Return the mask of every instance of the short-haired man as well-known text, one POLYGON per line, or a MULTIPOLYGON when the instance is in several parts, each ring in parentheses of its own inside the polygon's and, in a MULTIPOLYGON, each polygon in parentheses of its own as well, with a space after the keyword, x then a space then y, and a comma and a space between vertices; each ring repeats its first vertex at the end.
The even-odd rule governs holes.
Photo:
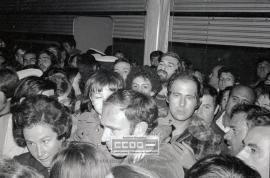
POLYGON ((236 83, 236 79, 237 79, 236 75, 231 68, 226 67, 222 67, 218 72, 218 76, 219 80, 218 84, 219 90, 220 91, 224 90, 226 87, 234 86, 236 83))
POLYGON ((153 51, 150 53, 150 57, 151 67, 152 68, 156 69, 159 64, 159 63, 161 59, 162 54, 163 56, 163 52, 158 50, 157 51, 153 51))
POLYGON ((234 156, 238 154, 241 150, 243 147, 243 141, 247 134, 248 130, 257 125, 261 122, 269 122, 270 124, 270 111, 255 105, 248 105, 242 104, 244 105, 238 105, 233 109, 231 119, 229 123, 230 130, 224 135, 224 139, 227 146, 228 150, 227 154, 230 154, 234 156))
POLYGON ((230 93, 226 107, 224 112, 218 114, 214 119, 212 125, 212 127, 215 132, 223 137, 225 133, 229 131, 229 124, 230 118, 232 111, 233 107, 234 107, 239 104, 254 104, 256 98, 254 90, 248 86, 242 85, 237 85, 233 87, 230 93))
POLYGON ((201 101, 200 107, 197 109, 195 113, 201 118, 209 125, 211 125, 213 119, 216 113, 218 108, 217 97, 218 94, 215 88, 209 85, 204 85, 203 90, 203 95, 200 101, 201 101))
MULTIPOLYGON (((134 163, 135 157, 131 155, 123 154, 118 154, 112 149, 113 144, 112 143, 113 138, 120 139, 124 140, 126 136, 127 137, 139 137, 137 138, 147 137, 151 132, 157 125, 157 121, 158 111, 157 106, 153 98, 132 90, 119 90, 111 95, 104 103, 102 114, 102 120, 101 122, 104 127, 104 132, 102 137, 102 141, 105 142, 108 148, 112 155, 120 159, 126 158, 123 162, 134 163)), ((135 164, 155 172, 161 177, 171 177, 169 178, 183 177, 183 171, 181 163, 181 156, 172 145, 168 144, 161 144, 159 150, 159 155, 147 155, 142 159, 136 162, 135 164)))
POLYGON ((26 51, 23 56, 23 65, 24 67, 29 66, 36 65, 37 63, 37 57, 36 53, 30 50, 28 51, 26 51))
MULTIPOLYGON (((184 142, 193 149, 194 153, 194 158, 199 159, 210 153, 220 153, 219 148, 216 149, 216 144, 220 142, 220 138, 216 136, 210 127, 210 124, 203 120, 200 116, 194 115, 196 109, 200 108, 200 100, 202 95, 202 91, 201 86, 198 80, 190 73, 181 73, 177 74, 174 74, 171 78, 168 85, 168 92, 169 114, 163 118, 159 118, 159 125, 164 125, 168 124, 173 126, 172 136, 171 143, 179 145, 183 150, 187 148, 183 143, 184 142)), ((188 168, 193 164, 189 165, 185 164, 185 168, 188 168)))
POLYGON ((167 116, 162 118, 159 118, 159 122, 162 124, 166 124, 167 123, 172 124, 175 128, 172 134, 173 137, 182 134, 184 130, 188 127, 190 120, 190 119, 194 112, 199 106, 201 94, 201 86, 197 79, 191 74, 189 73, 177 73, 179 74, 174 74, 171 78, 168 84, 168 96, 167 100, 169 104, 169 112, 167 116))
POLYGON ((163 114, 159 116, 162 116, 163 117, 167 115, 167 109, 168 109, 166 101, 167 93, 167 85, 171 76, 175 73, 178 72, 184 71, 184 67, 182 65, 182 61, 178 55, 178 54, 172 52, 168 52, 163 54, 160 61, 158 66, 157 67, 157 74, 159 75, 162 85, 162 89, 158 94, 156 97, 156 101, 159 108, 159 110, 164 110, 163 114))
POLYGON ((244 147, 237 156, 238 157, 244 161, 245 163, 254 168, 259 172, 262 178, 269 178, 269 169, 270 163, 269 165, 270 159, 270 127, 269 122, 267 123, 260 125, 262 126, 257 126, 249 130, 243 142, 244 146, 244 147))

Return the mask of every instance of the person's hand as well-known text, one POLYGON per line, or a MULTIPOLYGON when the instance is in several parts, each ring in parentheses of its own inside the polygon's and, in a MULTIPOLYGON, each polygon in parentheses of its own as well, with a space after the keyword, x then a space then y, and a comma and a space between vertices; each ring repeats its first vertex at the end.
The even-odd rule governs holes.
POLYGON ((184 168, 189 169, 196 163, 196 161, 193 149, 188 145, 184 142, 181 143, 176 142, 172 143, 172 144, 176 150, 178 152, 181 159, 181 162, 184 168))

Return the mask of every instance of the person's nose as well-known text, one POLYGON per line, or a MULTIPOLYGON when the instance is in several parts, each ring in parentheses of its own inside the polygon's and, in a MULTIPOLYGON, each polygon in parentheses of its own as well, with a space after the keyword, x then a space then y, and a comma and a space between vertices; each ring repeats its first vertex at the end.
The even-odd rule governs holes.
POLYGON ((181 96, 180 97, 180 101, 179 102, 180 106, 184 106, 185 104, 185 97, 181 96))
POLYGON ((43 156, 45 152, 44 148, 40 145, 37 145, 36 149, 38 150, 36 150, 37 152, 38 157, 42 157, 43 156))

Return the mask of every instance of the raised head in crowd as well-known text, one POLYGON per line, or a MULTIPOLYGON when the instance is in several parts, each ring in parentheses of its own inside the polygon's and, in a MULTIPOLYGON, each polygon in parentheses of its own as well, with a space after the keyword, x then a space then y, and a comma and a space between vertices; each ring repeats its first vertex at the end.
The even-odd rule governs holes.
POLYGON ((23 66, 24 61, 23 58, 24 53, 27 51, 27 47, 24 45, 16 45, 14 51, 14 62, 13 60, 12 67, 13 67, 17 70, 20 70, 23 66))
POLYGON ((219 84, 218 82, 219 90, 220 91, 221 91, 225 89, 226 87, 233 86, 235 85, 237 81, 237 77, 235 73, 231 68, 227 67, 222 67, 218 72, 219 84))
POLYGON ((197 162, 194 166, 189 169, 185 175, 185 178, 238 178, 261 178, 261 177, 258 172, 251 168, 238 158, 224 155, 213 155, 206 157, 197 162))
POLYGON ((109 173, 110 167, 110 162, 103 153, 94 146, 86 143, 78 142, 71 142, 66 148, 56 154, 54 158, 52 163, 52 167, 50 173, 50 178, 104 178, 109 173))
POLYGON ((156 69, 159 64, 160 61, 163 54, 163 52, 158 50, 156 51, 152 51, 150 54, 150 63, 151 63, 150 67, 156 69))
POLYGON ((20 155, 13 158, 20 163, 34 168, 45 177, 49 177, 49 172, 51 168, 52 164, 53 157, 61 150, 65 143, 66 139, 68 139, 71 133, 72 121, 70 114, 67 111, 57 100, 41 95, 36 95, 38 96, 28 97, 22 101, 22 102, 16 109, 13 113, 14 121, 18 128, 21 128, 25 144, 29 152, 20 155))
POLYGON ((127 78, 127 77, 131 70, 132 65, 131 64, 129 60, 125 59, 119 59, 115 61, 113 67, 113 71, 120 74, 120 75, 124 80, 125 82, 127 78))
POLYGON ((35 52, 31 50, 28 50, 24 53, 23 58, 23 65, 24 69, 26 67, 34 66, 32 67, 38 67, 36 66, 37 64, 37 56, 35 52))
POLYGON ((255 105, 248 105, 244 104, 242 105, 237 105, 232 111, 231 118, 229 122, 229 126, 230 130, 224 135, 224 139, 227 147, 228 149, 226 153, 226 154, 230 154, 234 156, 240 152, 243 147, 243 141, 247 134, 248 130, 262 123, 270 123, 270 111, 255 105))
POLYGON ((161 89, 161 83, 159 77, 154 69, 152 69, 147 66, 139 66, 133 68, 127 77, 126 86, 127 89, 132 89, 139 92, 143 93, 150 96, 155 97, 157 94, 161 89))
MULTIPOLYGON (((174 147, 169 144, 161 144, 159 148, 159 154, 154 154, 146 155, 140 159, 135 158, 141 153, 135 154, 130 154, 127 152, 121 153, 114 150, 112 143, 113 139, 121 139, 125 140, 126 137, 144 138, 148 136, 151 132, 157 125, 158 110, 155 102, 153 98, 132 90, 119 90, 111 95, 104 103, 104 107, 103 107, 101 124, 104 126, 104 131, 102 137, 102 141, 106 144, 108 149, 113 156, 118 159, 123 159, 124 162, 128 163, 132 163, 147 169, 156 173, 161 177, 169 177, 173 178, 179 177, 183 177, 184 172, 183 171, 181 163, 181 157, 174 147)), ((152 151, 157 148, 155 146, 152 151)))
POLYGON ((47 50, 44 50, 39 53, 38 58, 37 64, 42 71, 45 72, 52 67, 59 67, 59 62, 58 64, 57 58, 53 53, 47 50))

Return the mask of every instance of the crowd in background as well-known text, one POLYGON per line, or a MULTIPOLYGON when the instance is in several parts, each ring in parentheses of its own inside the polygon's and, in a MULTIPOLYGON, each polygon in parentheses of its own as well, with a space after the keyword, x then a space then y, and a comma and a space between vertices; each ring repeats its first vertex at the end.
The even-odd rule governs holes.
POLYGON ((270 152, 270 58, 260 58, 257 64, 257 81, 249 85, 242 85, 236 73, 230 67, 218 64, 207 75, 194 68, 192 64, 174 52, 153 51, 150 56, 151 66, 139 66, 133 61, 126 58, 124 52, 118 50, 111 56, 94 49, 90 49, 84 53, 77 49, 75 39, 66 37, 59 45, 50 45, 39 51, 34 50, 19 43, 8 49, 4 42, 0 43, 0 156, 0 177, 11 178, 15 177, 40 178, 137 178, 189 178, 210 177, 225 178, 229 177, 242 178, 269 178, 270 152), (136 138, 147 138, 154 135, 158 140, 158 153, 154 153, 156 147, 149 152, 121 153, 114 151, 113 139, 124 139, 132 136, 136 138))

